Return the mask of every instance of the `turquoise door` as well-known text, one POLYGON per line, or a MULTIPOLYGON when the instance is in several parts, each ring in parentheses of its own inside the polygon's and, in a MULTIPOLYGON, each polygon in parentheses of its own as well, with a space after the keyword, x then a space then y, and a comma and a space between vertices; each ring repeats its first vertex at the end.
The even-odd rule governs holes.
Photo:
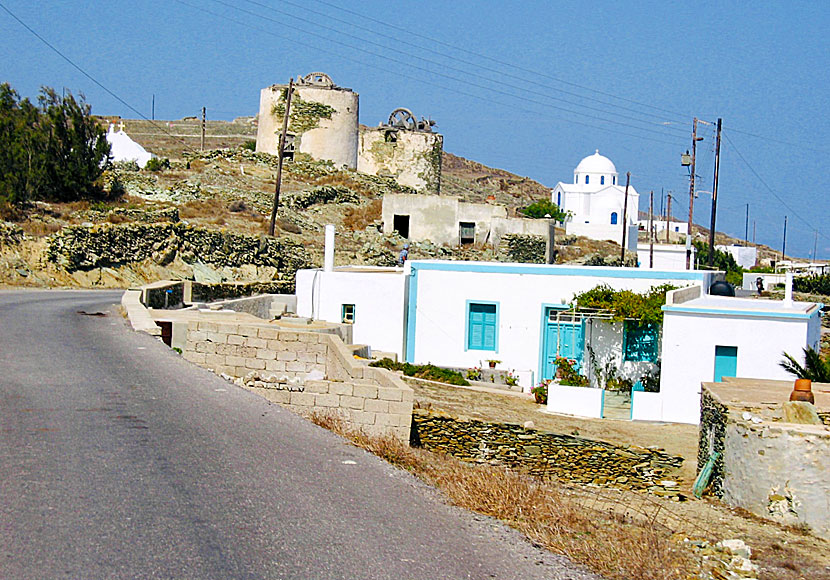
POLYGON ((715 346, 714 382, 722 382, 722 377, 735 377, 737 369, 737 347, 729 346, 715 346))
POLYGON ((550 308, 546 313, 546 321, 543 342, 544 340, 542 379, 550 379, 554 378, 556 371, 555 359, 559 356, 576 360, 575 368, 579 368, 582 362, 584 343, 584 328, 582 322, 565 322, 556 320, 556 310, 550 308))

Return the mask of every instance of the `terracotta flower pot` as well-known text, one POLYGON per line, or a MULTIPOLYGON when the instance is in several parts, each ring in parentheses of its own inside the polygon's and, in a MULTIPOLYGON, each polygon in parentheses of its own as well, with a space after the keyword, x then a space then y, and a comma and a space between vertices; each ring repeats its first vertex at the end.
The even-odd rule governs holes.
POLYGON ((489 368, 494 368, 496 367, 496 363, 493 361, 489 361, 488 364, 489 364, 489 368))
POLYGON ((794 388, 790 395, 789 400, 792 401, 805 401, 814 404, 815 400, 814 395, 811 390, 811 379, 795 379, 794 388))

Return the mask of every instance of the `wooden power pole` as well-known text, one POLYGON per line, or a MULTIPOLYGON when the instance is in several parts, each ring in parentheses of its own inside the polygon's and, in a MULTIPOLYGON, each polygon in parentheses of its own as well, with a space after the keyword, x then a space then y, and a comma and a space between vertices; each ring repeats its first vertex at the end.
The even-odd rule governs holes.
POLYGON ((673 196, 670 194, 668 194, 667 199, 667 209, 665 226, 666 230, 666 243, 668 244, 670 241, 670 221, 672 216, 671 207, 671 203, 673 196))
POLYGON ((649 250, 649 267, 652 268, 654 267, 654 243, 653 220, 653 196, 654 192, 650 190, 649 205, 649 217, 648 228, 649 250))
POLYGON ((290 80, 286 96, 285 111, 282 129, 279 140, 278 151, 278 164, 275 187, 275 192, 274 201, 270 218, 268 235, 273 236, 275 232, 275 224, 278 208, 280 192, 285 143, 289 120, 291 102, 293 91, 293 76, 290 80))
POLYGON ((200 150, 204 151, 205 145, 206 120, 206 108, 204 107, 202 108, 201 129, 201 133, 200 150))
POLYGON ((712 270, 714 262, 716 216, 718 185, 721 135, 722 121, 720 117, 717 122, 717 130, 714 173, 712 197, 711 219, 710 222, 709 243, 708 266, 712 270))
MULTIPOLYGON (((687 236, 691 237, 693 232, 693 216, 695 192, 695 177, 696 155, 696 144, 698 140, 696 133, 698 120, 695 116, 693 120, 692 145, 690 169, 690 199, 689 204, 688 227, 687 236)), ((686 255, 686 269, 690 270, 692 265, 691 262, 691 246, 688 247, 686 255)))
POLYGON ((620 267, 624 266, 625 260, 626 239, 627 227, 627 216, 628 194, 630 179, 630 172, 626 172, 626 182, 624 198, 624 204, 622 220, 622 227, 623 231, 622 236, 621 261, 620 267))

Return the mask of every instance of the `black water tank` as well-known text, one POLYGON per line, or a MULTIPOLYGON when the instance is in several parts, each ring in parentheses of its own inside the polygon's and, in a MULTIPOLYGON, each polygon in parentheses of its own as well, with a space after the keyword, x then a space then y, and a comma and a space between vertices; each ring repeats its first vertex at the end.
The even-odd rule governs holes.
POLYGON ((729 283, 725 281, 721 280, 716 282, 712 284, 709 290, 709 295, 720 296, 724 296, 735 297, 735 291, 734 287, 729 283))

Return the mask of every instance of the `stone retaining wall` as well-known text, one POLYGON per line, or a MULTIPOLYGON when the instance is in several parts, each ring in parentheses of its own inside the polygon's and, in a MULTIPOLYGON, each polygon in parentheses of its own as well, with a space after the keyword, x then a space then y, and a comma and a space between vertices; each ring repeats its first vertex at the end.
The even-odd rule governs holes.
POLYGON ((239 384, 302 415, 313 412, 336 414, 354 426, 373 434, 390 434, 404 440, 409 440, 414 392, 396 376, 388 371, 359 364, 338 336, 324 333, 283 331, 269 324, 245 324, 206 322, 192 322, 188 324, 187 341, 183 354, 185 359, 233 379, 239 384))
POLYGON ((417 409, 413 416, 413 444, 434 452, 446 453, 465 461, 501 464, 511 467, 523 468, 536 476, 549 476, 568 481, 639 490, 647 490, 662 496, 681 497, 671 474, 681 465, 683 458, 654 450, 632 447, 623 447, 583 438, 525 429, 520 425, 491 423, 474 420, 462 420, 417 409))

